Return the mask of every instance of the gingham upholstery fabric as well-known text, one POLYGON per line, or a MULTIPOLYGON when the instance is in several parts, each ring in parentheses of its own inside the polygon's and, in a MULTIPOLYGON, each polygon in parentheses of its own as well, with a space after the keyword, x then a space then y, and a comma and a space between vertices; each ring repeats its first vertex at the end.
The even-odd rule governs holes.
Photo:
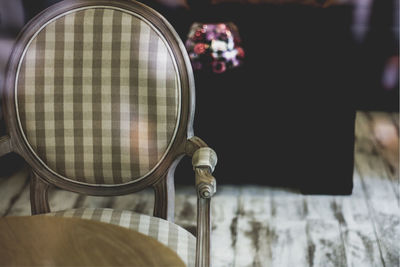
POLYGON ((135 230, 141 233, 156 239, 163 244, 167 246, 177 253, 177 254, 188 267, 195 267, 196 238, 189 232, 177 225, 162 219, 128 211, 117 211, 112 209, 90 208, 81 208, 79 209, 74 209, 44 214, 47 216, 55 216, 72 217, 92 220, 109 223, 131 229, 135 230))
POLYGON ((177 71, 171 53, 163 39, 145 20, 125 12, 110 8, 91 7, 83 10, 78 10, 53 20, 32 39, 21 62, 16 88, 17 110, 23 132, 30 146, 49 169, 68 179, 91 184, 123 184, 143 177, 153 169, 166 153, 176 131, 179 116, 180 88, 177 71))

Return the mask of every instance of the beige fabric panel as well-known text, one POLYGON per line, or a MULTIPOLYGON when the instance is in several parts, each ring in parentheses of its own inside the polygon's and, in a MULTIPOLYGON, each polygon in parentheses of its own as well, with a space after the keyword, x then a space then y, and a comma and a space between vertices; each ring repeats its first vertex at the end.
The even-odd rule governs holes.
POLYGON ((163 39, 159 35, 147 22, 138 17, 116 9, 99 7, 75 11, 60 17, 46 25, 34 38, 28 47, 21 63, 17 84, 17 96, 18 112, 23 132, 29 144, 41 160, 53 171, 69 179, 92 184, 122 184, 141 178, 154 168, 166 153, 174 137, 178 122, 180 107, 180 91, 177 71, 171 54, 163 39))

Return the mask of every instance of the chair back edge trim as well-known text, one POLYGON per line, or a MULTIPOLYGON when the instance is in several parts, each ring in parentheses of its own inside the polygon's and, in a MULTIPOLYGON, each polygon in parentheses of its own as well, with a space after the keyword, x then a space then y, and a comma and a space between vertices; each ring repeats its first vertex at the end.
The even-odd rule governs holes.
MULTIPOLYGON (((103 187, 112 187, 133 184, 145 179, 151 175, 162 163, 171 149, 175 141, 181 120, 182 110, 182 93, 180 89, 178 91, 178 100, 177 119, 172 137, 165 151, 162 156, 154 166, 144 175, 128 182, 117 184, 96 184, 83 182, 71 179, 60 174, 51 169, 37 154, 32 147, 27 139, 27 138, 23 129, 19 114, 17 89, 18 91, 18 79, 22 63, 25 57, 26 53, 32 42, 45 27, 54 21, 69 14, 87 9, 98 8, 108 8, 127 13, 142 20, 153 30, 154 30, 164 43, 171 57, 175 70, 179 75, 179 69, 173 51, 162 33, 147 19, 139 14, 133 12, 129 10, 110 5, 89 5, 84 7, 74 8, 62 13, 48 20, 34 33, 25 46, 18 62, 15 78, 14 89, 15 99, 14 97, 15 112, 17 119, 17 123, 22 137, 29 150, 47 171, 60 178, 68 181, 72 183, 86 186, 103 187)), ((181 81, 178 77, 177 82, 177 88, 181 88, 181 81)))

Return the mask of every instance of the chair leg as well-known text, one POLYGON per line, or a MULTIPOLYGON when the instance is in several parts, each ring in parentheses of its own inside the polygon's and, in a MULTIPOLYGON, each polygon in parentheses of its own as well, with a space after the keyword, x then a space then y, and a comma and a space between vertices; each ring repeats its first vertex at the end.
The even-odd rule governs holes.
POLYGON ((209 198, 205 199, 198 196, 197 207, 197 223, 196 254, 195 267, 211 267, 211 214, 210 205, 211 199, 209 198))
POLYGON ((50 209, 48 201, 48 192, 49 184, 32 171, 31 174, 30 187, 30 191, 31 211, 32 215, 39 214, 47 213, 50 212, 50 209))

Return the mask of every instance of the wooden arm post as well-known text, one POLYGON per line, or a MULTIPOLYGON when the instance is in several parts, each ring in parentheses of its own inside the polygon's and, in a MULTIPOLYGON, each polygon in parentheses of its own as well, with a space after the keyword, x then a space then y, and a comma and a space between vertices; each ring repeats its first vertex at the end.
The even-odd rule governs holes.
POLYGON ((33 171, 31 172, 30 189, 31 211, 32 215, 48 213, 50 212, 50 209, 48 199, 48 190, 50 185, 40 177, 34 172, 33 171))
POLYGON ((192 162, 195 173, 195 177, 196 189, 198 197, 197 202, 197 227, 196 256, 195 267, 211 267, 211 211, 210 207, 211 201, 211 197, 216 193, 216 181, 212 174, 213 171, 217 162, 217 157, 215 152, 204 143, 201 139, 195 137, 188 140, 187 151, 188 155, 192 156, 192 162))
POLYGON ((211 211, 210 207, 212 195, 215 193, 215 178, 211 176, 211 172, 208 168, 201 167, 195 168, 197 193, 198 197, 197 202, 197 228, 196 251, 196 267, 207 267, 211 266, 211 211), (203 181, 207 180, 207 183, 203 182, 203 181))

